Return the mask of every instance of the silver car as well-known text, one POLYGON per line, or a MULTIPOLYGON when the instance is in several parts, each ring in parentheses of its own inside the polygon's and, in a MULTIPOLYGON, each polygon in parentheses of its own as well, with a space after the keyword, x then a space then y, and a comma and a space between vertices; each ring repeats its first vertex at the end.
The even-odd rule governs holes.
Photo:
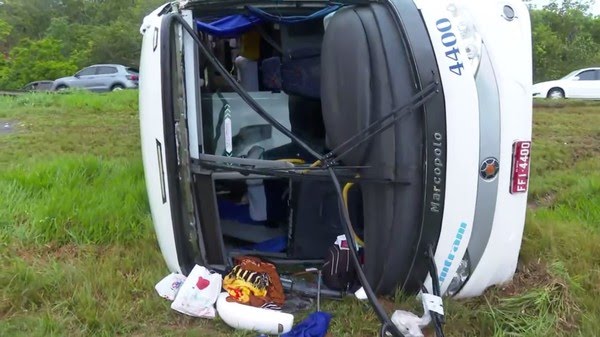
POLYGON ((116 64, 98 64, 84 68, 72 76, 60 78, 54 81, 52 89, 58 91, 73 88, 81 88, 93 91, 114 91, 126 89, 138 88, 139 73, 137 69, 116 64))

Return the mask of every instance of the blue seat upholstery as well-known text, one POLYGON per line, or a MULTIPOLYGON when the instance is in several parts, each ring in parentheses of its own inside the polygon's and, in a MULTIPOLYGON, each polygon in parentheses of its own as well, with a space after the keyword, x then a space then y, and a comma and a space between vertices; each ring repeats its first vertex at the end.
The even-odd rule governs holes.
POLYGON ((270 90, 277 91, 281 90, 290 95, 296 95, 311 98, 320 98, 321 65, 320 50, 315 48, 308 48, 291 51, 282 61, 279 57, 274 57, 263 60, 261 68, 263 79, 263 85, 270 90))

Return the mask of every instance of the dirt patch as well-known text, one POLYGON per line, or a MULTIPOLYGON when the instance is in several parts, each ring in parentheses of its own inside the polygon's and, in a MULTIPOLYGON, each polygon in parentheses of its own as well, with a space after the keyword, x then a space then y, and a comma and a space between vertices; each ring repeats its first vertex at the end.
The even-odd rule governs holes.
POLYGON ((550 207, 555 204, 556 200, 557 197, 555 193, 547 193, 543 195, 535 198, 535 199, 529 201, 528 203, 528 207, 533 210, 534 210, 541 207, 550 207))
POLYGON ((394 312, 396 310, 398 310, 398 306, 392 299, 384 297, 379 297, 378 299, 385 311, 390 314, 394 312))
POLYGON ((20 246, 12 248, 14 254, 30 264, 43 263, 50 261, 63 261, 75 259, 81 256, 96 251, 90 247, 79 246, 74 244, 67 244, 63 245, 53 244, 48 244, 34 247, 32 246, 20 246))
POLYGON ((600 132, 584 137, 573 138, 573 142, 575 145, 571 147, 572 149, 572 153, 573 163, 597 156, 600 152, 600 132))
POLYGON ((170 322, 168 326, 174 329, 175 329, 183 330, 199 326, 198 325, 198 320, 195 318, 182 315, 175 315, 170 322))
POLYGON ((499 297, 510 297, 519 295, 535 287, 541 286, 553 278, 548 271, 546 264, 545 264, 540 261, 523 265, 519 265, 512 282, 499 287, 500 292, 499 297))
POLYGON ((577 329, 581 315, 581 309, 573 298, 570 288, 571 284, 566 274, 563 278, 562 273, 551 273, 546 264, 539 260, 534 262, 519 266, 512 282, 492 290, 492 296, 485 295, 494 307, 507 311, 519 310, 521 314, 531 314, 539 311, 540 315, 549 314, 555 317, 554 330, 565 332, 572 332, 577 329), (537 301, 548 302, 541 309, 538 305, 537 301), (516 309, 515 303, 520 303, 516 309))

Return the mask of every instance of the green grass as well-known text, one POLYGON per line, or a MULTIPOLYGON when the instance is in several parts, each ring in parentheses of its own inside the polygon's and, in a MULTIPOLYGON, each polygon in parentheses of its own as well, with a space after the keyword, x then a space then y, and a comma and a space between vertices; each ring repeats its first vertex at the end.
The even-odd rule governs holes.
POLYGON ((30 164, 26 167, 20 165, 5 171, 0 178, 0 188, 3 192, 0 198, 0 219, 5 219, 0 222, 0 236, 21 242, 34 243, 56 242, 61 244, 70 243, 93 243, 100 244, 122 242, 135 242, 146 235, 148 218, 147 213, 145 187, 139 177, 144 173, 141 163, 123 159, 103 159, 87 155, 79 157, 66 155, 43 162, 30 164))
MULTIPOLYGON (((253 336, 257 334, 231 330, 221 322, 184 317, 172 311, 167 303, 155 294, 153 285, 167 273, 155 240, 146 199, 140 150, 136 91, 125 91, 109 94, 72 93, 56 95, 36 94, 15 97, 0 97, 0 122, 12 122, 16 132, 0 135, 0 299, 0 336, 253 336)), ((446 336, 600 336, 600 226, 600 104, 595 102, 569 101, 536 101, 530 203, 519 269, 512 284, 491 289, 482 297, 464 301, 447 301, 446 336)), ((340 302, 327 300, 322 307, 335 315, 330 328, 331 336, 374 336, 380 326, 368 304, 347 299, 340 302)), ((387 309, 417 309, 419 304, 413 299, 384 301, 387 309)))

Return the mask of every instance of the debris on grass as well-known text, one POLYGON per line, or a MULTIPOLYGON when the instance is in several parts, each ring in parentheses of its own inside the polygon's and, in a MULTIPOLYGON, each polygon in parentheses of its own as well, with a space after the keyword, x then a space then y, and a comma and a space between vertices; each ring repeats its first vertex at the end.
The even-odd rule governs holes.
POLYGON ((4 120, 0 120, 0 136, 10 134, 16 132, 18 124, 20 124, 19 122, 15 121, 4 120))

